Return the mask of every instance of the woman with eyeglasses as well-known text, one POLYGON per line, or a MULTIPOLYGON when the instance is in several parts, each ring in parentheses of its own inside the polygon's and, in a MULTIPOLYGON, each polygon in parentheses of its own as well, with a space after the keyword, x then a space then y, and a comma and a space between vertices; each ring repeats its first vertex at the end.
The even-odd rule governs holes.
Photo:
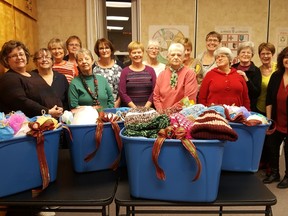
POLYGON ((233 59, 232 53, 230 49, 226 47, 222 47, 215 50, 214 55, 215 60, 217 67, 208 72, 204 78, 200 87, 198 99, 198 103, 202 104, 206 106, 215 105, 221 105, 225 104, 228 105, 243 106, 250 111, 250 103, 248 93, 248 89, 245 81, 243 77, 237 73, 236 69, 231 67, 231 63, 233 59))
POLYGON ((260 69, 253 63, 252 59, 254 55, 254 43, 250 41, 247 41, 242 43, 238 46, 237 53, 237 57, 239 60, 239 62, 231 66, 236 69, 239 74, 245 79, 248 89, 250 104, 251 111, 257 112, 256 103, 257 105, 257 100, 260 95, 261 91, 261 84, 262 80, 261 73, 260 69))
POLYGON ((35 52, 35 53, 33 57, 33 61, 37 69, 36 69, 30 72, 34 73, 42 78, 53 90, 56 96, 61 99, 63 106, 64 110, 68 110, 69 109, 68 104, 68 92, 69 84, 65 76, 62 74, 52 69, 52 68, 54 61, 51 52, 46 48, 42 48, 35 52))
POLYGON ((203 77, 211 70, 216 67, 217 67, 215 60, 214 53, 215 50, 219 48, 221 43, 222 37, 222 35, 215 31, 210 31, 206 36, 206 50, 197 56, 197 59, 200 60, 200 61, 202 65, 202 72, 199 73, 204 75, 203 76, 203 77))
POLYGON ((30 54, 28 49, 21 41, 11 40, 3 44, 0 54, 0 60, 2 65, 9 69, 0 79, 0 111, 7 114, 13 111, 17 111, 19 110, 29 117, 33 117, 44 113, 49 114, 56 118, 63 114, 63 106, 61 100, 57 97, 51 87, 47 85, 45 81, 41 78, 32 73, 28 73, 26 67, 28 63, 30 54))
POLYGON ((158 61, 157 57, 158 57, 160 49, 160 45, 158 41, 156 40, 149 40, 148 43, 146 51, 147 55, 147 60, 143 61, 143 64, 147 65, 153 68, 155 71, 157 78, 160 73, 161 72, 165 70, 166 65, 158 61))
POLYGON ((76 52, 80 50, 82 47, 82 43, 79 37, 75 35, 71 35, 66 41, 66 48, 68 52, 68 53, 63 59, 67 61, 77 65, 76 59, 75 56, 76 52))
POLYGON ((94 51, 98 57, 98 61, 96 61, 93 67, 93 73, 101 75, 105 77, 110 85, 113 94, 114 100, 114 107, 120 107, 120 103, 121 103, 118 93, 119 84, 120 76, 122 69, 119 62, 116 60, 114 55, 115 49, 112 43, 112 42, 105 38, 102 38, 97 40, 94 47, 94 51))

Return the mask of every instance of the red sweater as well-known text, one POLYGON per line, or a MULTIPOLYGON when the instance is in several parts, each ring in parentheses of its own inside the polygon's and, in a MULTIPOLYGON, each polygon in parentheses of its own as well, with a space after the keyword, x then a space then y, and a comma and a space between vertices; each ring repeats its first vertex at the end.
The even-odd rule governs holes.
POLYGON ((238 74, 235 68, 231 68, 230 74, 226 74, 222 72, 217 68, 214 68, 205 76, 202 82, 199 92, 198 102, 206 106, 213 104, 217 105, 222 104, 240 106, 245 106, 250 111, 250 100, 249 100, 247 84, 242 76, 238 74))

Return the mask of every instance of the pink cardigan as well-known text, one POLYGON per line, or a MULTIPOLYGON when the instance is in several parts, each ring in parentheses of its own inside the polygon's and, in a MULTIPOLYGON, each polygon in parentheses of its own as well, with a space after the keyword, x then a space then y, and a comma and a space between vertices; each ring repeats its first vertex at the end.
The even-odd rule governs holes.
POLYGON ((157 77, 156 83, 153 94, 153 102, 156 110, 160 110, 165 109, 171 107, 175 105, 183 98, 187 96, 190 100, 194 100, 195 104, 198 91, 198 86, 195 73, 190 69, 184 66, 181 70, 177 72, 178 76, 178 80, 176 88, 171 88, 170 83, 171 72, 169 68, 167 68, 159 74, 158 79, 157 77))

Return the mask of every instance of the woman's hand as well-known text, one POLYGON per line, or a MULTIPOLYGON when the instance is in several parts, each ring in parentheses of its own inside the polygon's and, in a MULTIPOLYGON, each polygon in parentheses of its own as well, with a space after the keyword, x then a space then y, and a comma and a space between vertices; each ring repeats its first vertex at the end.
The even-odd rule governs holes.
POLYGON ((243 76, 243 77, 247 83, 248 80, 249 81, 248 77, 247 77, 245 72, 241 70, 237 70, 238 74, 242 76, 243 76))
POLYGON ((63 109, 62 107, 58 107, 56 104, 55 106, 50 109, 49 108, 48 114, 49 114, 53 117, 55 118, 59 118, 63 113, 63 109))

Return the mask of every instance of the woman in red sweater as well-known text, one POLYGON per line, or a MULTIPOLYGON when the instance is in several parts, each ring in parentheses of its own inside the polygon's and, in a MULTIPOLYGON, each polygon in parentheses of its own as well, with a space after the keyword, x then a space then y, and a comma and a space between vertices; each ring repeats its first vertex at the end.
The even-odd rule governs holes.
POLYGON ((245 81, 243 77, 236 72, 238 71, 234 68, 231 68, 231 64, 233 57, 232 53, 230 49, 226 47, 221 47, 214 52, 214 56, 216 61, 217 67, 211 70, 204 78, 199 91, 198 103, 208 106, 215 104, 217 105, 222 104, 239 106, 243 106, 250 110, 250 102, 248 94, 248 89, 245 81))

